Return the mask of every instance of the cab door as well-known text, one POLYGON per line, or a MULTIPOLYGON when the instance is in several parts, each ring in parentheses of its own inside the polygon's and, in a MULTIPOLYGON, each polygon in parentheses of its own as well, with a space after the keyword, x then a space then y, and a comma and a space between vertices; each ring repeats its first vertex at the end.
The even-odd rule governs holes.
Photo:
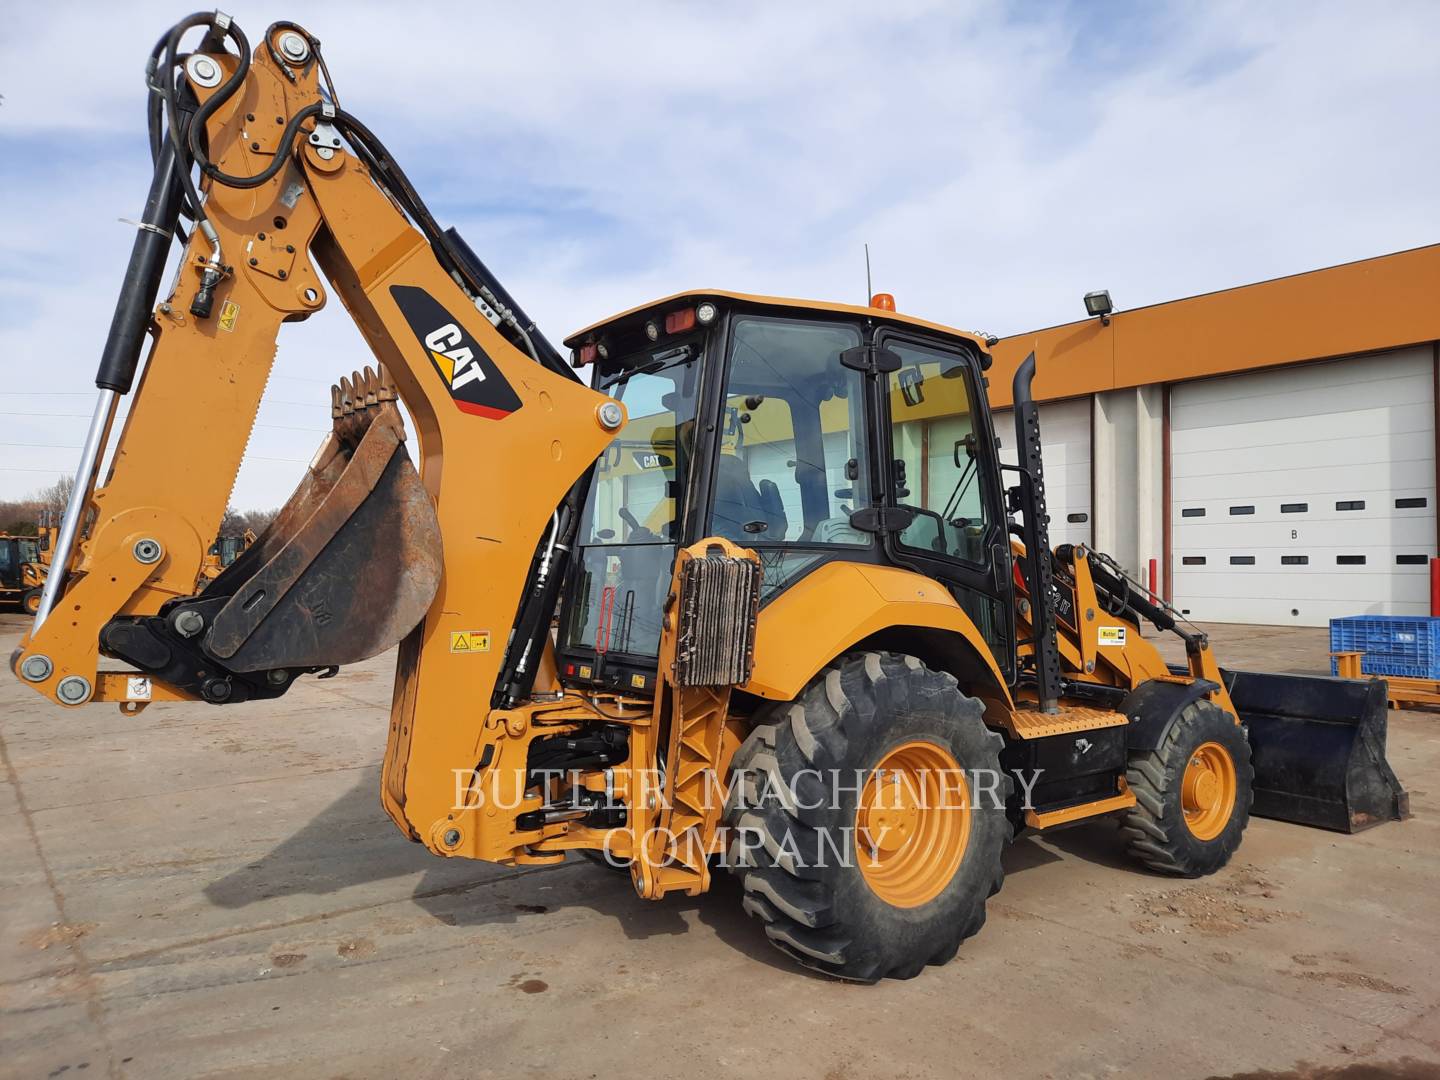
POLYGON ((1012 571, 996 445, 978 354, 964 346, 886 329, 877 334, 875 348, 889 353, 886 373, 876 380, 879 442, 890 451, 876 456, 881 461, 881 501, 902 511, 892 517, 894 526, 883 533, 886 555, 896 564, 930 576, 945 585, 987 640, 998 665, 1012 683, 1015 676, 1012 571))

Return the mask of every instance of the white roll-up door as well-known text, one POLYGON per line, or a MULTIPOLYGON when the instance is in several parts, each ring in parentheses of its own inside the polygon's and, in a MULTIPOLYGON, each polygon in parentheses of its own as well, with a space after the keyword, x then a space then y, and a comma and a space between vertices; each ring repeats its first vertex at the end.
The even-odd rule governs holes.
POLYGON ((1172 588, 1176 606, 1199 621, 1322 626, 1332 617, 1361 614, 1429 615, 1428 561, 1436 548, 1434 360, 1430 346, 1375 355, 1179 384, 1171 393, 1172 588))
MULTIPOLYGON (((1041 404, 1039 411, 1044 473, 1050 522, 1049 534, 1051 545, 1092 543, 1091 466, 1091 403, 1089 398, 1041 404)), ((1017 464, 1013 411, 1008 409, 994 413, 995 431, 1001 441, 1001 461, 1007 464, 1017 464)), ((1014 473, 1004 473, 1002 481, 1007 487, 1017 483, 1014 473)))

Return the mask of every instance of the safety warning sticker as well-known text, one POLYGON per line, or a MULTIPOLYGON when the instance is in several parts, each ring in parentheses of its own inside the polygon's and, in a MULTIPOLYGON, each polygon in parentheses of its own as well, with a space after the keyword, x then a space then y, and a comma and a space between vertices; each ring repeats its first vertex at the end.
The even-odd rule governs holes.
POLYGON ((235 330, 240 312, 239 304, 227 299, 222 306, 218 322, 219 329, 230 333, 235 330))
POLYGON ((450 633, 450 653, 481 653, 490 651, 490 631, 455 631, 450 633))

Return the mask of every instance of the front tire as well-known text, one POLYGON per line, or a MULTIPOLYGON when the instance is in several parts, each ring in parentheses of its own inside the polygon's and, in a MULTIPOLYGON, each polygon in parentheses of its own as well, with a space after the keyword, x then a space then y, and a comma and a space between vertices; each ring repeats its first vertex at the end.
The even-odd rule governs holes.
POLYGON ((1150 869, 1187 878, 1208 875, 1225 866, 1241 842, 1253 799, 1253 771, 1250 747, 1245 732, 1228 713, 1203 698, 1186 707, 1167 730, 1158 750, 1131 752, 1126 778, 1138 802, 1123 818, 1122 829, 1131 855, 1150 869))
POLYGON ((27 615, 34 616, 39 610, 42 591, 38 586, 25 591, 22 595, 21 603, 22 609, 27 615))
POLYGON ((768 709, 734 758, 726 819, 731 838, 727 866, 742 879, 745 910, 762 921, 769 940, 798 963, 834 977, 863 982, 914 977, 928 964, 945 964, 984 923, 986 902, 1002 885, 1001 855, 1011 833, 1004 806, 1009 788, 999 766, 1002 738, 984 727, 980 702, 961 693, 953 676, 928 669, 915 657, 871 652, 848 656, 817 678, 796 701, 768 709))

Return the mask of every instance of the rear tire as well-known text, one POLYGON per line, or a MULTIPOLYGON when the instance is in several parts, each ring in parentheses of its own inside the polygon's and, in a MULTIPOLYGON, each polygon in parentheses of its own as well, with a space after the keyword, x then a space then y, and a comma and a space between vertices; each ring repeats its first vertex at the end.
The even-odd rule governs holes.
POLYGON ((1126 779, 1138 802, 1123 817, 1122 828, 1131 855, 1150 869, 1177 876, 1200 877, 1217 871, 1227 863, 1241 842, 1253 799, 1253 771, 1250 748, 1244 729, 1226 712, 1204 698, 1187 706, 1166 731, 1159 750, 1131 752, 1126 779))
POLYGON ((33 616, 38 612, 43 588, 35 587, 25 591, 22 596, 21 601, 22 610, 28 615, 33 616))
POLYGON ((928 669, 915 657, 871 652, 851 655, 824 671, 796 701, 768 708, 734 758, 725 819, 731 837, 726 866, 742 880, 745 910, 763 922, 768 940, 802 965, 834 977, 868 983, 885 977, 908 978, 953 958, 961 942, 984 925, 986 901, 1003 883, 1001 855, 1011 833, 1004 806, 1010 787, 1000 770, 1001 737, 984 727, 981 703, 961 693, 953 676, 928 669), (879 763, 891 779, 913 765, 919 784, 944 775, 955 787, 924 799, 892 829, 892 806, 872 783, 879 763))

